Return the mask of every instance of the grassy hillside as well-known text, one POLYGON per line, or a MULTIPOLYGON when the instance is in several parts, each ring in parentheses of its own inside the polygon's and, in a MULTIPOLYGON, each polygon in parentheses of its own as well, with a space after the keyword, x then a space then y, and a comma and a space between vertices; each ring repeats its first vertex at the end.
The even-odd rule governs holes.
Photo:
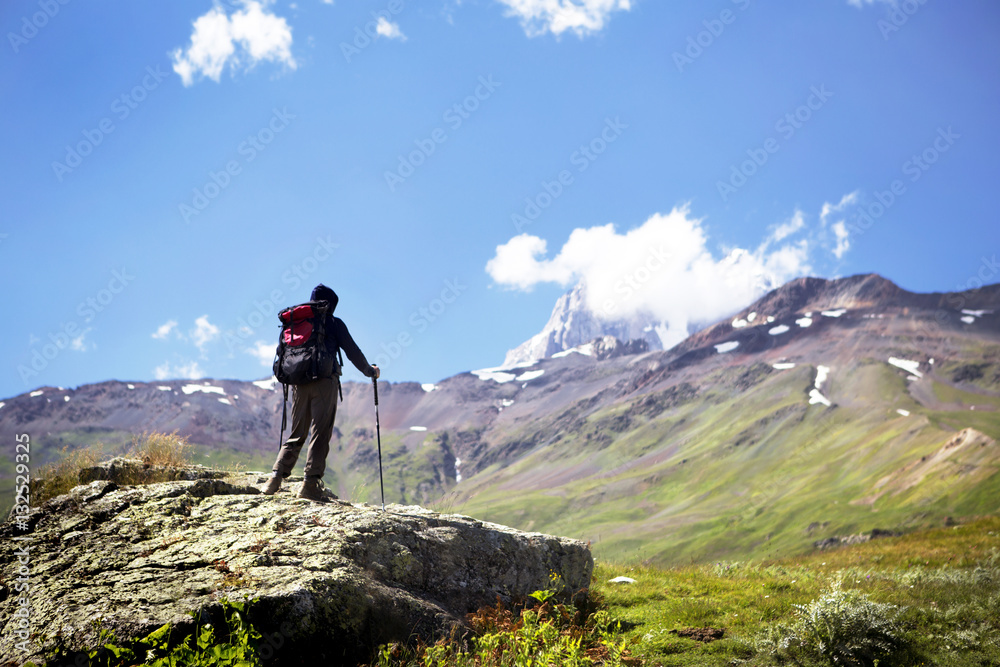
POLYGON ((696 391, 678 391, 675 387, 580 417, 571 409, 509 434, 509 442, 522 440, 537 432, 549 439, 506 468, 496 466, 463 484, 444 503, 456 511, 524 529, 568 535, 591 541, 598 557, 638 560, 660 565, 734 558, 765 558, 810 552, 814 540, 881 529, 899 532, 941 523, 946 517, 988 514, 1000 510, 1000 456, 995 439, 1000 438, 1000 412, 989 411, 991 397, 943 384, 948 400, 976 401, 981 410, 932 409, 912 396, 905 373, 874 359, 859 359, 833 369, 822 388, 834 407, 808 403, 807 393, 816 378, 816 366, 802 364, 781 372, 763 364, 720 370, 696 391), (945 447, 962 430, 970 427, 981 433, 959 446, 945 447))
MULTIPOLYGON (((380 648, 377 667, 438 667, 522 665, 691 666, 833 666, 897 667, 927 665, 963 667, 1000 664, 1000 519, 993 516, 962 525, 917 532, 808 556, 767 561, 728 561, 668 568, 599 560, 585 608, 526 600, 525 608, 506 609, 499 604, 469 617, 473 636, 410 649, 396 644, 380 648)), ((543 602, 559 589, 558 573, 553 573, 552 590, 531 595, 543 602)))
MULTIPOLYGON (((837 664, 821 656, 811 663, 808 651, 776 648, 782 638, 810 636, 802 630, 802 608, 837 587, 853 596, 864 596, 872 603, 897 607, 881 607, 888 617, 898 615, 895 625, 899 640, 894 656, 882 656, 879 665, 1000 665, 1000 518, 980 519, 966 525, 934 529, 801 557, 761 562, 723 562, 666 569, 601 560, 595 569, 594 589, 604 597, 610 615, 620 621, 634 653, 650 665, 730 665, 736 659, 748 660, 754 665, 786 664, 793 655, 805 664, 837 664), (694 638, 708 636, 691 630, 713 628, 722 639, 705 641, 694 638), (635 583, 611 583, 611 579, 627 576, 635 583)), ((834 628, 847 615, 843 612, 826 617, 834 628)))

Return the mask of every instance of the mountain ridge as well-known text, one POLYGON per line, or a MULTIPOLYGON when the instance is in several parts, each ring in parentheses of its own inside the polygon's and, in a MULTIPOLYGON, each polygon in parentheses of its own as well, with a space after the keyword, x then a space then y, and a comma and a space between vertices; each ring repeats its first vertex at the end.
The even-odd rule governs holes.
MULTIPOLYGON (((911 306, 925 308, 942 308, 946 305, 958 310, 995 304, 1000 293, 989 286, 960 293, 919 293, 907 291, 875 272, 840 278, 799 277, 767 292, 751 304, 734 312, 734 320, 745 320, 752 313, 766 313, 777 321, 797 312, 884 307, 889 308, 911 306)), ((683 338, 650 315, 638 315, 625 319, 606 319, 590 311, 586 305, 585 286, 581 284, 559 297, 547 322, 543 329, 523 343, 508 351, 502 367, 511 367, 552 356, 600 337, 609 335, 625 342, 635 339, 646 340, 650 350, 670 349, 687 341, 697 333, 724 326, 726 318, 714 323, 690 326, 683 338)))
MULTIPOLYGON (((802 279, 776 289, 730 318, 703 329, 668 351, 598 339, 514 369, 464 372, 432 384, 380 382, 381 433, 387 497, 396 502, 450 504, 491 521, 593 540, 600 554, 620 554, 640 544, 661 561, 757 554, 769 544, 785 553, 808 548, 824 535, 805 535, 787 527, 798 521, 828 523, 832 536, 882 529, 902 530, 918 519, 996 510, 995 445, 984 446, 985 458, 958 459, 980 470, 949 492, 936 476, 952 470, 948 462, 914 486, 862 508, 848 501, 872 496, 877 481, 936 451, 961 429, 974 429, 991 443, 1000 438, 1000 316, 1000 284, 964 293, 913 294, 876 275, 834 280, 802 279), (771 487, 776 478, 823 508, 827 494, 841 494, 844 501, 825 514, 771 487), (721 516, 749 529, 746 539, 722 539, 721 516), (823 470, 839 468, 854 457, 871 462, 830 479, 823 470), (865 524, 873 509, 883 518, 879 525, 865 524)), ((179 430, 212 462, 223 455, 262 470, 270 468, 277 445, 281 403, 272 381, 199 380, 85 385, 75 390, 43 389, 6 400, 0 411, 0 436, 26 430, 39 442, 38 464, 61 446, 119 438, 141 429, 179 430)), ((343 498, 370 499, 378 474, 371 389, 367 383, 347 382, 329 462, 328 483, 343 498)))

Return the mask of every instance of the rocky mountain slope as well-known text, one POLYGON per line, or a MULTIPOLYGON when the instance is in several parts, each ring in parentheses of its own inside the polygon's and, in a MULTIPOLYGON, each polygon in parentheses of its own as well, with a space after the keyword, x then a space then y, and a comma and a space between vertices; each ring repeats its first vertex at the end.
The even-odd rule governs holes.
MULTIPOLYGON (((891 530, 997 511, 1000 486, 996 441, 1000 433, 1000 285, 956 294, 914 294, 871 274, 836 280, 800 279, 771 292, 730 319, 705 328, 669 350, 648 349, 648 343, 599 339, 518 367, 465 372, 432 385, 379 383, 386 496, 392 502, 431 504, 513 526, 591 540, 598 555, 638 555, 663 562, 757 556, 807 550, 818 540, 880 529, 891 530), (966 445, 944 448, 961 433, 966 445)), ((29 432, 41 462, 61 444, 124 439, 131 432, 153 429, 187 434, 207 461, 241 460, 251 469, 268 469, 278 442, 279 392, 268 382, 180 381, 151 384, 110 382, 67 390, 46 388, 4 401, 0 411, 0 438, 29 432)), ((326 480, 341 497, 377 501, 378 485, 371 386, 346 384, 326 480)))
POLYGON ((667 333, 665 324, 654 322, 652 317, 635 316, 627 319, 603 319, 589 311, 586 305, 585 287, 581 284, 560 297, 555 305, 548 321, 541 331, 517 347, 507 352, 503 366, 510 367, 550 357, 554 354, 588 343, 594 339, 609 336, 622 341, 643 340, 649 350, 658 350, 671 345, 670 340, 677 337, 673 332, 667 333))

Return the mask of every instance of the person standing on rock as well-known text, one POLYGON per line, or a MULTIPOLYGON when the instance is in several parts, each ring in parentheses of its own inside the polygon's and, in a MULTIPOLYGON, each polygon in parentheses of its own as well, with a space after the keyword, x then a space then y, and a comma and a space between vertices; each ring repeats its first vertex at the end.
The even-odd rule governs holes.
MULTIPOLYGON (((321 480, 325 470, 335 420, 340 379, 336 376, 292 386, 291 432, 281 447, 273 467, 271 476, 261 492, 268 495, 276 494, 283 480, 289 476, 308 437, 304 481, 298 496, 320 502, 327 501, 321 480)), ((339 300, 333 289, 319 283, 312 292, 310 301, 327 301, 329 306, 325 328, 327 335, 325 342, 330 353, 335 356, 339 347, 358 370, 367 377, 377 379, 380 374, 378 367, 370 364, 353 339, 343 321, 332 315, 339 300)))

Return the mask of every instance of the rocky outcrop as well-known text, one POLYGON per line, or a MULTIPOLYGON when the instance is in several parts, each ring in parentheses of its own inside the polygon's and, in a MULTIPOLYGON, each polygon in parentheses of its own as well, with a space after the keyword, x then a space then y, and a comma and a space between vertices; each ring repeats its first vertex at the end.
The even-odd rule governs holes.
POLYGON ((221 598, 252 599, 250 618, 276 652, 280 664, 353 664, 370 658, 371 649, 383 642, 443 636, 462 623, 466 614, 500 599, 510 600, 549 586, 551 572, 560 574, 569 594, 588 587, 594 563, 587 545, 574 540, 520 531, 458 515, 439 514, 416 506, 389 505, 382 508, 339 501, 320 504, 294 497, 287 486, 274 496, 261 496, 256 487, 265 480, 256 473, 226 477, 206 470, 195 479, 123 487, 110 478, 96 479, 29 511, 25 533, 10 520, 0 526, 0 656, 37 660, 61 640, 73 652, 97 645, 99 627, 112 629, 120 641, 142 637, 166 623, 191 626, 190 612, 218 613, 221 598), (30 603, 28 652, 21 652, 18 613, 23 597, 30 603), (31 588, 18 589, 19 575, 31 588))
POLYGON ((640 354, 649 351, 649 345, 646 339, 634 339, 627 342, 623 342, 612 336, 604 336, 593 341, 594 356, 599 360, 610 359, 628 355, 640 354))
POLYGON ((834 548, 859 544, 875 539, 898 536, 902 533, 876 528, 867 533, 860 533, 847 536, 835 536, 815 541, 813 545, 815 549, 824 550, 834 548))

